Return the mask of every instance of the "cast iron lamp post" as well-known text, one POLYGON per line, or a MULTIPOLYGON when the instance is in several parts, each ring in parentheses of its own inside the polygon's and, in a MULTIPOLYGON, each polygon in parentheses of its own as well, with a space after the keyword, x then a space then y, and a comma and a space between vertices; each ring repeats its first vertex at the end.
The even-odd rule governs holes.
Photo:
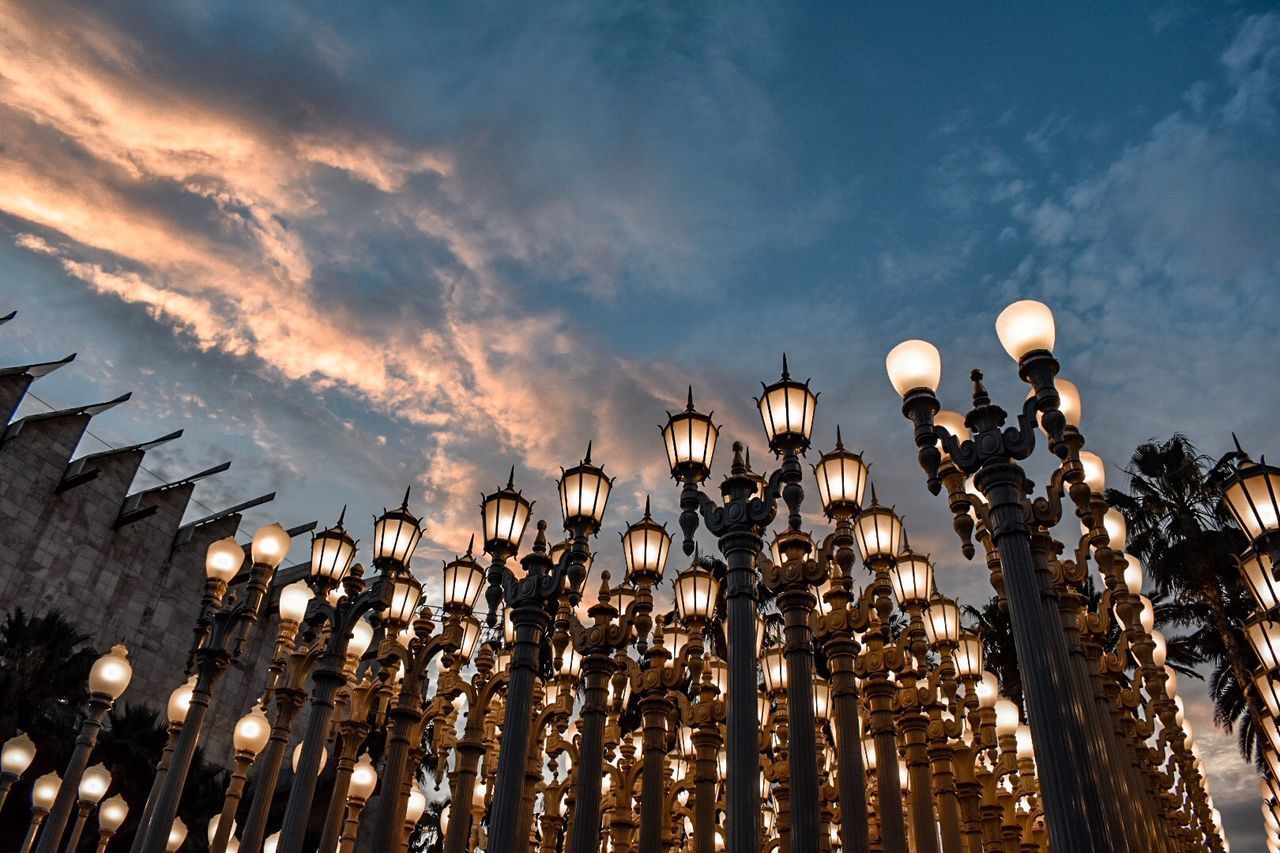
POLYGON ((56 853, 75 803, 81 779, 102 728, 104 719, 114 703, 126 689, 132 677, 132 670, 125 647, 119 644, 94 662, 89 675, 89 695, 85 716, 73 751, 63 775, 62 782, 36 849, 36 853, 56 853))
POLYGON ((195 651, 196 680, 184 722, 148 824, 139 828, 133 853, 160 853, 166 847, 176 815, 181 791, 185 784, 215 685, 232 661, 239 656, 250 631, 262 614, 272 576, 289 551, 290 535, 277 523, 256 531, 250 551, 252 564, 247 582, 241 595, 231 602, 223 601, 229 585, 244 561, 244 550, 231 538, 211 544, 206 559, 207 584, 197 625, 197 647, 195 651))
POLYGON ((266 745, 271 733, 271 725, 262 709, 256 705, 237 722, 233 730, 234 764, 215 834, 210 845, 211 853, 224 853, 232 836, 236 812, 240 803, 249 767, 266 745))
POLYGON ((492 625, 498 602, 504 599, 514 631, 514 648, 510 662, 506 712, 499 753, 487 847, 490 853, 505 851, 514 839, 526 837, 528 828, 519 825, 531 721, 533 682, 537 674, 537 656, 565 583, 570 605, 578 604, 590 554, 587 540, 599 530, 613 482, 601 468, 592 464, 589 444, 582 463, 563 472, 558 485, 563 521, 573 541, 555 564, 547 555, 546 523, 540 520, 533 550, 521 560, 526 576, 518 579, 505 565, 507 557, 515 553, 532 505, 513 488, 511 477, 506 488, 485 499, 481 506, 485 524, 485 550, 490 556, 488 600, 492 625))
POLYGON ((865 774, 860 746, 859 698, 855 671, 855 662, 859 647, 853 635, 867 627, 867 613, 850 607, 856 603, 851 571, 855 560, 852 520, 860 512, 870 470, 860 456, 845 449, 838 425, 835 449, 822 455, 814 470, 824 514, 836 524, 823 546, 830 556, 832 572, 824 601, 818 602, 814 620, 831 672, 831 691, 835 730, 843 853, 869 853, 870 845, 867 802, 861 785, 865 774))
POLYGON ((759 849, 759 722, 755 693, 756 561, 763 547, 762 534, 775 517, 779 499, 787 504, 789 529, 799 531, 803 475, 799 459, 809 446, 817 397, 806 384, 791 380, 784 355, 782 378, 764 388, 757 402, 771 449, 782 459, 781 466, 763 480, 748 469, 740 442, 735 442, 730 475, 721 483, 721 501, 710 499, 699 487, 708 478, 719 430, 708 416, 695 410, 691 389, 686 410, 670 416, 662 432, 672 474, 682 485, 680 526, 684 534, 683 551, 691 556, 700 517, 725 557, 729 680, 728 700, 727 849, 732 853, 750 853, 759 849))
POLYGON ((961 472, 974 476, 976 485, 986 498, 992 538, 1000 554, 1007 597, 1040 770, 1044 804, 1053 846, 1059 850, 1086 851, 1113 850, 1124 829, 1112 826, 1099 792, 1106 789, 1092 764, 1086 705, 1093 697, 1081 695, 1070 675, 1071 660, 1060 622, 1052 581, 1034 559, 1024 499, 1027 478, 1019 463, 1034 450, 1037 412, 1048 434, 1052 451, 1064 458, 1069 449, 1063 440, 1066 421, 1054 381, 1059 366, 1052 354, 1054 328, 1052 315, 1043 304, 1026 301, 1012 304, 997 320, 997 331, 1006 350, 1019 364, 1020 376, 1034 388, 1014 427, 1005 429, 1007 412, 992 403, 978 370, 973 372, 973 407, 964 421, 972 436, 961 443, 950 431, 933 423, 941 407, 936 396, 942 362, 935 347, 924 341, 907 341, 891 350, 886 362, 892 384, 903 397, 903 413, 915 426, 915 439, 931 493, 939 493, 940 445, 961 472))
MULTIPOLYGON (((324 745, 328 743, 338 689, 347 684, 348 672, 355 671, 355 661, 347 660, 353 631, 369 612, 386 623, 390 632, 399 631, 411 621, 423 590, 410 573, 410 561, 423 533, 419 518, 408 510, 408 491, 398 509, 383 512, 374 523, 374 568, 379 571, 367 589, 361 589, 362 579, 348 578, 346 569, 356 550, 341 526, 312 538, 310 583, 316 591, 306 623, 319 637, 316 666, 311 675, 314 684, 301 755, 284 814, 284 828, 280 834, 279 853, 300 853, 323 757, 324 745), (345 593, 334 606, 327 602, 328 592, 347 580, 345 593)), ((397 757, 398 738, 393 734, 388 754, 382 797, 396 800, 396 782, 401 776, 392 769, 397 757)), ((387 806, 378 825, 381 830, 400 809, 387 806)))
MULTIPOLYGON (((597 849, 599 842, 601 789, 607 693, 610 675, 614 667, 613 655, 635 636, 639 644, 645 644, 651 626, 652 588, 661 579, 669 553, 671 538, 663 526, 652 520, 647 500, 644 517, 622 534, 623 555, 635 594, 629 595, 622 611, 610 600, 607 572, 603 574, 599 601, 587 611, 594 624, 584 625, 571 615, 568 628, 575 650, 581 654, 585 691, 580 723, 581 740, 578 751, 575 811, 569 845, 570 853, 588 853, 597 849)), ((642 831, 642 849, 647 841, 642 831)))

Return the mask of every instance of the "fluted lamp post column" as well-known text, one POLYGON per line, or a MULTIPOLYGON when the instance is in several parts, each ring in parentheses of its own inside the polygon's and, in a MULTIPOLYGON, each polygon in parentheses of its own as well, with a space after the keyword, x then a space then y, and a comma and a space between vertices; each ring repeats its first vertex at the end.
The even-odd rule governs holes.
POLYGON ((1009 609, 1037 758, 1051 844, 1058 850, 1109 851, 1124 843, 1123 828, 1113 827, 1099 791, 1105 790, 1089 748, 1098 741, 1087 737, 1089 696, 1083 695, 1071 675, 1071 658, 1061 626, 1052 580, 1033 557, 1025 497, 1027 478, 1019 463, 1035 449, 1037 414, 1050 437, 1050 448, 1060 455, 1069 450, 1063 440, 1065 420, 1053 379, 1059 367, 1052 354, 1055 327, 1048 307, 1028 300, 1011 305, 997 320, 997 331, 1006 350, 1019 364, 1020 374, 1034 389, 1018 416, 1016 427, 1006 429, 1007 412, 992 403, 978 371, 973 371, 973 407, 964 420, 972 436, 963 442, 944 427, 935 427, 934 418, 941 408, 936 395, 942 363, 936 348, 923 340, 906 341, 893 349, 886 360, 890 380, 903 399, 903 414, 914 424, 920 462, 932 494, 940 491, 941 446, 960 471, 971 476, 987 502, 990 532, 1001 559, 1009 609))
POLYGON ((816 727, 814 708, 814 667, 810 618, 816 603, 813 587, 822 583, 828 574, 825 560, 814 560, 808 556, 815 548, 809 535, 789 529, 781 535, 776 545, 783 559, 778 563, 763 562, 764 583, 775 593, 784 618, 786 673, 784 680, 790 715, 788 750, 792 843, 792 853, 818 853, 822 834, 820 830, 816 727))
POLYGON ((721 483, 719 500, 713 500, 699 488, 709 475, 718 431, 710 417, 695 410, 691 389, 685 411, 670 415, 662 431, 672 475, 682 484, 680 521, 686 555, 694 552, 693 536, 700 521, 716 539, 727 566, 725 586, 729 673, 726 801, 727 811, 727 849, 732 853, 753 853, 760 849, 759 724, 756 688, 757 561, 763 545, 762 533, 776 516, 779 500, 787 504, 789 529, 799 530, 803 472, 798 458, 809 448, 817 395, 805 384, 791 379, 784 356, 781 380, 764 387, 757 404, 771 449, 781 457, 781 465, 767 479, 752 472, 746 462, 744 445, 736 441, 729 475, 721 483))
POLYGON ((85 716, 73 751, 63 775, 63 780, 36 848, 36 853, 56 853, 75 803, 80 782, 103 725, 104 719, 114 703, 125 690, 132 678, 132 670, 124 644, 118 644, 94 663, 89 674, 89 696, 85 716))
POLYGON ((860 704, 854 668, 859 647, 853 635, 867 627, 866 609, 856 607, 852 570, 855 559, 852 519, 860 513, 870 470, 860 455, 845 449, 838 425, 835 450, 823 454, 813 469, 824 514, 835 522, 835 530, 828 536, 823 549, 830 557, 832 573, 825 599, 817 602, 816 628, 829 663, 839 785, 841 853, 870 853, 870 843, 867 799, 863 784, 865 771, 860 744, 860 704))

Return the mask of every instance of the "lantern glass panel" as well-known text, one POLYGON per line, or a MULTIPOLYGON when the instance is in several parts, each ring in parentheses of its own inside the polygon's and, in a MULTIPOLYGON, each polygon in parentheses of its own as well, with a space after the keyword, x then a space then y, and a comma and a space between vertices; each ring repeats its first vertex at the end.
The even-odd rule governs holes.
POLYGON ((646 519, 632 525, 622 535, 622 547, 629 580, 635 581, 644 578, 661 579, 671 546, 671 537, 663 527, 650 519, 646 513, 646 519))
POLYGON ((710 618, 719 592, 719 584, 710 572, 699 568, 693 568, 682 573, 677 577, 674 584, 675 600, 682 617, 687 620, 705 620, 710 618))
POLYGON ((980 638, 973 635, 963 635, 959 640, 954 655, 957 671, 961 677, 979 677, 983 670, 983 646, 980 638))
POLYGON ((858 515, 854 522, 854 534, 864 560, 880 557, 893 557, 901 551, 903 528, 901 521, 893 510, 887 507, 873 505, 858 515))
POLYGON ((485 574, 483 569, 468 555, 446 564, 444 568, 444 602, 446 606, 454 606, 470 609, 474 606, 485 583, 485 574))
POLYGON ((896 597, 900 606, 912 602, 921 602, 927 600, 932 593, 933 579, 933 569, 928 559, 921 555, 906 553, 898 556, 894 568, 889 572, 896 597))
POLYGON ((495 546, 513 550, 518 548, 531 513, 532 504, 519 493, 508 487, 485 498, 482 504, 482 518, 485 540, 490 550, 495 546))
POLYGON ((1280 582, 1276 579, 1272 560, 1265 552, 1251 551, 1241 558, 1241 567, 1242 575, 1249 590, 1261 610, 1269 611, 1280 605, 1280 582))
POLYGON ((320 532, 313 537, 311 545, 311 572, 313 576, 328 578, 335 582, 341 580, 348 572, 356 551, 354 542, 340 526, 320 532))
POLYGON ((787 669, 784 652, 781 648, 774 647, 765 650, 762 656, 761 663, 764 674, 765 688, 768 693, 785 691, 787 687, 787 669))
POLYGON ((580 466, 565 473, 560 482, 559 488, 562 506, 562 513, 566 526, 579 519, 598 526, 602 520, 612 484, 602 471, 588 466, 580 466))
POLYGON ((1276 670, 1280 665, 1280 623, 1275 622, 1267 619, 1263 619, 1246 625, 1245 636, 1265 669, 1269 672, 1276 670))
POLYGON ((718 437, 718 429, 709 417, 693 411, 685 411, 669 417, 668 423, 663 429, 663 437, 670 468, 674 474, 687 470, 698 474, 699 481, 705 477, 711 466, 718 437))
POLYGON ((1255 540, 1267 533, 1280 529, 1280 470, 1268 465, 1249 462, 1240 466, 1236 476, 1225 490, 1223 500, 1241 528, 1251 539, 1255 540))
POLYGON ((379 562, 388 561, 402 566, 407 564, 415 549, 422 534, 418 519, 405 509, 386 512, 376 520, 374 530, 374 559, 379 562))
POLYGON ((924 626, 930 643, 936 646, 940 643, 955 643, 959 638, 959 609, 955 603, 947 599, 934 599, 924 613, 924 626))
POLYGON ((869 469, 858 454, 839 450, 824 455, 814 468, 821 502, 825 512, 829 514, 835 509, 844 508, 854 511, 861 506, 867 485, 869 469))

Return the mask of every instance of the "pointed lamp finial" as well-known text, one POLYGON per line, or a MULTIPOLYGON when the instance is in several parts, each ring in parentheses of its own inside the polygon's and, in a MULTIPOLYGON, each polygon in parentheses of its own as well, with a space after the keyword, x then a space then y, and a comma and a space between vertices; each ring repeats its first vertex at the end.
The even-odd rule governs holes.
POLYGON ((509 490, 514 490, 514 463, 510 469, 508 482, 505 488, 509 490))
POLYGON ((406 491, 404 497, 401 508, 407 510, 408 508, 408 502, 410 495, 411 489, 411 485, 406 488, 406 491))
POLYGON ((790 376, 788 366, 788 361, 785 351, 782 355, 782 373, 781 378, 784 380, 789 380, 790 376))
POLYGON ((336 523, 335 528, 342 529, 344 525, 345 515, 347 510, 347 506, 345 503, 341 511, 338 519, 336 523))
POLYGON ((582 464, 585 465, 590 465, 591 463, 592 441, 589 440, 585 455, 582 464))
POLYGON ((547 522, 541 518, 537 523, 537 535, 533 547, 534 552, 540 554, 547 554, 547 541, 546 536, 547 522))
POLYGON ((836 431, 837 432, 835 449, 838 451, 843 450, 844 448, 842 440, 841 428, 839 424, 837 424, 836 431))
POLYGON ((688 392, 687 411, 691 412, 695 410, 693 398, 692 385, 688 385, 688 392))
POLYGON ((644 520, 651 520, 650 503, 651 500, 649 495, 646 495, 646 501, 644 511, 644 520))
POLYGON ((991 401, 988 392, 983 383, 983 375, 982 371, 978 369, 974 369, 971 373, 971 380, 973 384, 973 403, 975 408, 989 405, 991 401))

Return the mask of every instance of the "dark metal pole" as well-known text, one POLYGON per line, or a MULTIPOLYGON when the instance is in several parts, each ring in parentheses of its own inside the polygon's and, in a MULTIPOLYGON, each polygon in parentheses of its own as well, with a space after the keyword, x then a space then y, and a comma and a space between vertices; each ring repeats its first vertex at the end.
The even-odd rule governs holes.
POLYGON ((994 543, 1001 556, 1009 609, 1046 812, 1049 835, 1054 849, 1076 851, 1112 851, 1121 840, 1110 835, 1099 791, 1083 763, 1088 755, 1084 735, 1087 724, 1083 698, 1074 690, 1070 677, 1071 664, 1062 630, 1058 629, 1056 594, 1048 580, 1040 577, 1032 554, 1022 495, 1026 477, 1020 466, 1008 461, 991 460, 977 472, 975 482, 988 501, 994 543))
POLYGON ((570 853, 593 853, 599 848, 601 794, 604 750, 603 734, 606 721, 606 704, 609 677, 613 664, 607 649, 601 649, 586 656, 583 661, 585 693, 580 722, 581 738, 579 749, 575 816, 569 846, 570 853))
POLYGON ((368 724, 347 721, 341 724, 340 743, 337 759, 335 778, 318 850, 322 853, 335 853, 338 845, 344 811, 358 748, 368 734, 368 724))
POLYGON ((303 745, 287 805, 278 850, 282 853, 300 853, 304 842, 318 775, 332 724, 337 690, 346 681, 341 668, 343 657, 340 649, 328 651, 321 665, 313 673, 314 687, 310 703, 307 727, 302 740, 303 745))
POLYGON ((762 546, 762 539, 752 531, 734 531, 720 537, 719 547, 726 560, 726 594, 728 617, 728 664, 729 674, 727 760, 727 850, 731 853, 757 853, 760 849, 759 823, 760 801, 759 787, 760 759, 758 742, 759 726, 757 700, 756 613, 757 605, 755 560, 762 546))
POLYGON ((643 761, 641 799, 639 853, 661 853, 663 827, 666 821, 663 785, 663 765, 666 754, 667 719, 671 717, 673 710, 671 700, 667 698, 665 688, 645 693, 641 699, 641 709, 643 717, 643 761))
POLYGON ((453 783, 453 795, 451 801, 451 818, 445 841, 445 853, 466 853, 470 832, 470 819, 474 789, 480 758, 483 754, 482 726, 472 727, 472 717, 478 716, 483 719, 486 709, 473 707, 470 712, 467 729, 457 748, 457 765, 453 783))
POLYGON ((91 693, 87 705, 87 712, 79 732, 73 752, 69 760, 56 798, 36 848, 36 853, 56 853, 77 798, 80 781, 103 725, 103 721, 111 706, 112 700, 107 694, 91 693))
POLYGON ((255 757, 249 752, 239 751, 235 754, 233 772, 230 778, 215 836, 210 846, 211 853, 224 853, 232 835, 232 827, 235 821, 235 815, 241 800, 249 766, 255 757))
POLYGON ((797 583, 789 585, 778 598, 785 621, 785 656, 788 674, 787 689, 790 718, 788 751, 791 801, 792 853, 818 853, 820 838, 816 729, 813 686, 814 680, 814 665, 809 615, 814 608, 815 598, 811 588, 803 577, 797 583))
POLYGON ((515 645, 510 666, 508 701, 500 743, 498 768, 490 814, 487 851, 491 853, 504 853, 518 843, 518 830, 531 719, 531 706, 533 682, 537 675, 537 663, 540 641, 549 626, 550 618, 540 598, 534 597, 517 603, 512 612, 512 619, 515 625, 515 645))
POLYGON ((419 704, 410 687, 401 685, 400 701, 390 713, 391 729, 379 782, 380 790, 375 812, 374 831, 371 849, 379 851, 395 851, 403 833, 404 811, 400 805, 403 801, 403 780, 406 774, 412 742, 412 735, 422 714, 413 706, 419 704))
POLYGON ((256 762, 257 766, 254 797, 241 836, 241 848, 248 853, 255 853, 262 844, 269 814, 294 718, 305 702, 305 694, 302 690, 291 687, 281 687, 275 693, 276 717, 268 743, 256 762))

